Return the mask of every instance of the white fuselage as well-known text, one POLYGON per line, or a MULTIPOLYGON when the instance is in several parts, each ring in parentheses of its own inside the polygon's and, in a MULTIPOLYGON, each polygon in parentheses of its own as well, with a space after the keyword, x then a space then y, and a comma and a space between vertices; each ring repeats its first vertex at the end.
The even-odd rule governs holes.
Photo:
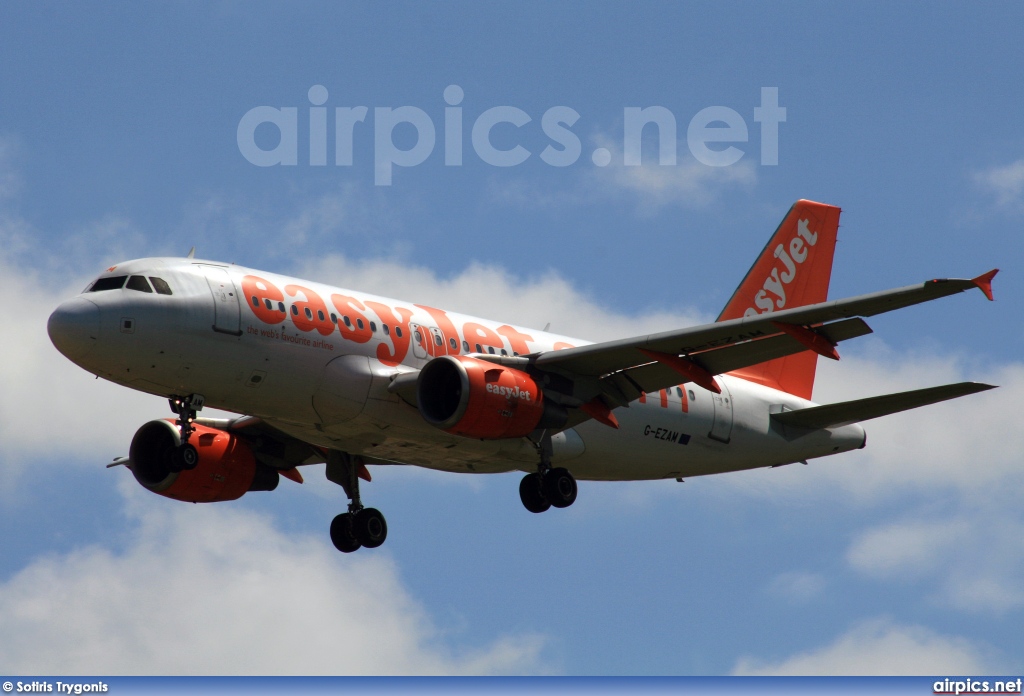
MULTIPOLYGON (((173 292, 169 295, 126 288, 84 293, 69 302, 86 326, 98 321, 95 332, 60 349, 83 368, 122 385, 161 396, 203 394, 208 406, 258 417, 284 432, 316 445, 382 460, 450 471, 487 473, 536 469, 537 451, 526 439, 476 440, 449 434, 426 423, 416 408, 387 390, 395 373, 417 370, 438 354, 523 354, 584 345, 585 341, 241 267, 189 259, 149 258, 120 264, 104 275, 136 275, 162 278, 173 292)), ((719 396, 691 383, 650 394, 616 411, 619 429, 590 420, 556 435, 552 463, 569 468, 577 479, 634 480, 686 477, 795 462, 864 446, 865 434, 859 424, 795 434, 773 424, 770 413, 810 406, 804 399, 724 374, 716 378, 723 391, 719 396)))

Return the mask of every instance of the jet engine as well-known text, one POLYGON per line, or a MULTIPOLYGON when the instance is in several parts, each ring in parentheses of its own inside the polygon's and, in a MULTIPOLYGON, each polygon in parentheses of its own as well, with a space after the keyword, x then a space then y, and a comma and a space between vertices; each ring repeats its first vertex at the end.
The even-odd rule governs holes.
POLYGON ((568 415, 564 407, 544 398, 543 392, 531 376, 519 370, 464 356, 441 356, 430 361, 422 369, 417 381, 417 403, 421 414, 428 423, 449 433, 479 439, 496 439, 521 437, 538 428, 558 428, 565 424, 568 415))
POLYGON ((233 500, 250 491, 268 491, 276 489, 280 476, 276 470, 257 461, 249 445, 232 433, 196 424, 189 442, 197 449, 198 461, 194 469, 182 470, 175 455, 182 439, 172 420, 154 420, 143 425, 135 434, 130 447, 129 466, 138 482, 152 492, 178 500, 195 503, 233 500))

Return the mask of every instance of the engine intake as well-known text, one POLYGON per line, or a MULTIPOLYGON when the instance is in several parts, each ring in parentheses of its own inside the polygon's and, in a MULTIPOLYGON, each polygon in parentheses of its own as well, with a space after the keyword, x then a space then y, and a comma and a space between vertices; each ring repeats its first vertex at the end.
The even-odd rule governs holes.
POLYGON ((257 461, 250 447, 234 434, 213 428, 197 425, 189 441, 198 451, 199 459, 197 466, 191 470, 176 472, 174 468, 174 454, 181 441, 179 431, 172 420, 155 420, 145 424, 136 432, 130 447, 129 466, 137 481, 150 491, 174 499, 190 502, 217 502, 237 499, 249 491, 274 490, 279 482, 279 475, 277 471, 257 461))
POLYGON ((423 418, 432 425, 452 434, 481 439, 497 439, 521 437, 538 428, 558 428, 564 425, 568 416, 564 407, 545 399, 542 391, 531 376, 522 371, 463 356, 441 356, 430 361, 421 371, 417 381, 417 404, 423 418))

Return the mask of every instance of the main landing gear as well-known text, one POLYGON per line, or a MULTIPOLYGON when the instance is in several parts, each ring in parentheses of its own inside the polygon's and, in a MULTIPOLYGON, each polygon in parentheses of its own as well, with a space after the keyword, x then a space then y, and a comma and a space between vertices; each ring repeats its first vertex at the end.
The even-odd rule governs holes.
POLYGON ((535 443, 540 459, 537 472, 525 475, 521 482, 519 488, 521 500, 525 508, 532 513, 543 513, 551 507, 564 508, 573 504, 577 496, 577 485, 575 479, 567 469, 559 467, 552 468, 550 462, 552 452, 551 437, 546 431, 539 444, 535 443))
POLYGON ((359 491, 359 479, 361 475, 369 479, 362 459, 331 449, 328 453, 326 474, 329 480, 342 486, 350 500, 347 513, 339 514, 333 520, 330 527, 331 540, 337 549, 344 553, 352 553, 361 547, 376 548, 383 544, 387 536, 387 525, 384 516, 375 508, 364 508, 361 502, 359 491))
POLYGON ((194 469, 198 465, 199 457, 196 448, 188 442, 194 430, 193 422, 196 418, 197 412, 203 408, 205 399, 202 395, 192 394, 186 397, 170 397, 169 404, 172 412, 178 415, 177 424, 181 437, 181 444, 174 452, 170 468, 171 472, 177 472, 194 469))

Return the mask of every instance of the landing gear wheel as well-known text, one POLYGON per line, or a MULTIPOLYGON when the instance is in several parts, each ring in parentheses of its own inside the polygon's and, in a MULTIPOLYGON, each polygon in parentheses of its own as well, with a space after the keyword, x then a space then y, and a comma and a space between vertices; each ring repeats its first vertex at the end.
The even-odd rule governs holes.
POLYGON ((541 489, 541 485, 542 481, 540 475, 535 473, 525 475, 520 483, 519 490, 522 503, 527 510, 533 513, 540 513, 544 512, 550 508, 551 504, 544 496, 541 489))
POLYGON ((573 504, 577 496, 577 485, 574 478, 566 468, 553 468, 543 476, 542 491, 544 496, 553 507, 564 508, 573 504))
POLYGON ((384 516, 377 510, 373 508, 365 508, 355 513, 353 520, 352 530, 355 537, 365 548, 376 548, 383 544, 387 536, 387 526, 384 516))
POLYGON ((195 447, 189 444, 183 444, 176 450, 175 455, 179 469, 182 471, 195 469, 199 460, 199 456, 195 447))
POLYGON ((336 516, 333 520, 330 527, 330 533, 331 539, 335 547, 340 551, 344 553, 350 553, 359 549, 361 545, 360 541, 353 535, 353 522, 351 513, 344 513, 336 516))

